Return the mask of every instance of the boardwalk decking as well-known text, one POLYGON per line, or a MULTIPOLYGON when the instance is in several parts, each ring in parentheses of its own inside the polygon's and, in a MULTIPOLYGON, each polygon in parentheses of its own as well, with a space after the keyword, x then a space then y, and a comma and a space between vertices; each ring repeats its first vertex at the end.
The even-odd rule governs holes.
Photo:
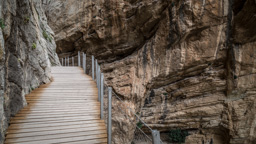
POLYGON ((14 143, 23 144, 54 144, 52 143, 83 144, 107 143, 107 138, 106 127, 104 121, 100 119, 100 104, 97 99, 98 99, 96 83, 92 79, 90 76, 83 74, 83 69, 76 67, 52 67, 52 73, 53 81, 49 84, 43 85, 26 96, 28 106, 24 107, 15 117, 11 119, 7 134, 5 143, 8 144, 14 143))

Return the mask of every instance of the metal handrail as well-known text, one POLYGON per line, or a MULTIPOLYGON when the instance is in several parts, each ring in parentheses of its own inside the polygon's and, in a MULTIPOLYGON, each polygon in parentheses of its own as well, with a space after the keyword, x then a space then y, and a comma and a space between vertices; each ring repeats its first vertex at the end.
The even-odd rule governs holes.
MULTIPOLYGON (((148 126, 148 124, 141 119, 129 106, 126 106, 125 102, 114 92, 112 91, 112 87, 111 87, 106 84, 105 84, 108 88, 108 123, 107 121, 108 127, 108 131, 107 129, 108 135, 108 144, 111 144, 112 136, 112 92, 113 92, 115 97, 122 103, 125 105, 125 109, 127 110, 127 109, 145 126, 150 130, 152 135, 152 139, 139 127, 136 124, 136 128, 138 128, 141 133, 146 136, 146 138, 150 140, 153 144, 158 144, 163 143, 160 138, 160 134, 159 131, 155 130, 154 130, 148 126)), ((100 66, 97 59, 94 59, 94 57, 92 54, 92 79, 96 81, 97 86, 98 90, 98 101, 100 101, 100 118, 103 119, 104 117, 103 111, 104 111, 103 101, 104 93, 104 75, 105 74, 101 73, 100 66), (94 71, 95 73, 95 78, 94 75, 94 71), (94 70, 95 67, 95 72, 94 70)), ((84 53, 82 53, 83 58, 82 61, 82 66, 81 64, 80 51, 78 51, 78 67, 82 67, 83 68, 85 75, 86 73, 86 54, 84 53)), ((65 59, 61 58, 62 66, 69 66, 69 57, 65 57, 65 59)), ((131 118, 118 106, 117 105, 118 108, 121 112, 124 115, 132 122, 131 118)), ((76 66, 74 64, 74 57, 72 57, 72 66, 76 66)))

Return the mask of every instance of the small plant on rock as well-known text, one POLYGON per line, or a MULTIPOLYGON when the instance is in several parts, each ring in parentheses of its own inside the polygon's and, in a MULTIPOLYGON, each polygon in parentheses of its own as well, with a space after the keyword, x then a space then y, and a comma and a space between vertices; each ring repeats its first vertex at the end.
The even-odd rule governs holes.
POLYGON ((18 60, 19 62, 23 62, 22 61, 19 57, 18 60))
POLYGON ((33 42, 32 47, 33 50, 36 49, 37 46, 35 42, 34 44, 33 42))
POLYGON ((2 19, 0 19, 0 26, 3 30, 5 27, 4 20, 2 19))
POLYGON ((30 20, 29 16, 26 16, 24 19, 24 23, 27 24, 28 24, 30 20))
POLYGON ((47 35, 46 31, 43 31, 43 36, 47 41, 48 37, 48 33, 47 35))
POLYGON ((50 41, 51 43, 52 41, 52 37, 47 34, 45 30, 43 32, 43 36, 45 39, 50 41))

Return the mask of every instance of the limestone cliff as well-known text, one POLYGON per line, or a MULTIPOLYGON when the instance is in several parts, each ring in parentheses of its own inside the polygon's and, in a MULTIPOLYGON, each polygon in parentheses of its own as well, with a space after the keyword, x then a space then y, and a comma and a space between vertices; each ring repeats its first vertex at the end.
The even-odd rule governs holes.
POLYGON ((4 142, 3 141, 5 131, 8 126, 8 122, 11 116, 15 115, 24 105, 26 105, 25 95, 41 84, 46 83, 50 81, 50 69, 52 65, 59 65, 59 61, 56 52, 56 45, 53 38, 53 32, 47 24, 47 20, 43 10, 41 0, 0 0, 0 72, 0 143, 4 142))
MULTIPOLYGON (((85 1, 74 0, 56 0, 48 3, 45 8, 50 26, 56 34, 57 51, 60 57, 76 55, 78 50, 83 51, 89 55, 94 55, 102 66, 107 83, 113 87, 115 92, 131 107, 153 128, 161 131, 162 140, 168 140, 164 137, 170 129, 180 128, 189 132, 186 143, 200 143, 212 140, 216 143, 251 144, 256 143, 256 88, 255 60, 256 56, 256 31, 255 27, 256 21, 256 2, 252 0, 203 0, 199 1, 187 0, 92 0, 85 1)), ((113 122, 114 126, 113 131, 114 136, 113 142, 117 144, 132 142, 135 124, 125 120, 115 106, 120 104, 114 99, 113 108, 114 112, 113 122)))

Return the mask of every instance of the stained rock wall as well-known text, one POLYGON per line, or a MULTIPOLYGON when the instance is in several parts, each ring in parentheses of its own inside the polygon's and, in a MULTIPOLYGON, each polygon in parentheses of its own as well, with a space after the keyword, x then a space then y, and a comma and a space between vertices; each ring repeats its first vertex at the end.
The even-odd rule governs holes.
POLYGON ((50 76, 51 66, 59 65, 59 61, 56 52, 56 45, 53 37, 54 33, 47 24, 47 20, 42 7, 42 2, 37 0, 0 0, 0 16, 1 20, 0 25, 1 26, 0 31, 0 143, 2 143, 4 139, 5 131, 8 126, 8 122, 11 116, 13 116, 26 104, 25 95, 37 87, 41 84, 46 83, 50 81, 50 76))
MULTIPOLYGON (((125 103, 135 110, 154 129, 161 130, 162 140, 167 140, 166 135, 169 130, 179 128, 188 131, 190 135, 186 138, 186 143, 200 143, 210 141, 217 143, 255 143, 256 137, 255 112, 256 108, 255 87, 255 52, 256 48, 255 11, 256 2, 252 0, 222 0, 218 1, 208 0, 195 1, 191 0, 180 1, 176 0, 108 0, 68 1, 56 0, 48 3, 47 7, 45 7, 50 26, 56 34, 57 51, 61 57, 76 55, 78 50, 83 51, 88 54, 88 60, 92 54, 98 59, 106 79, 106 84, 110 85, 117 94, 124 99, 125 103)), ((130 143, 134 137, 133 133, 136 123, 130 123, 120 112, 116 107, 121 104, 114 98, 113 107, 113 142, 117 144, 122 143, 130 143)))

